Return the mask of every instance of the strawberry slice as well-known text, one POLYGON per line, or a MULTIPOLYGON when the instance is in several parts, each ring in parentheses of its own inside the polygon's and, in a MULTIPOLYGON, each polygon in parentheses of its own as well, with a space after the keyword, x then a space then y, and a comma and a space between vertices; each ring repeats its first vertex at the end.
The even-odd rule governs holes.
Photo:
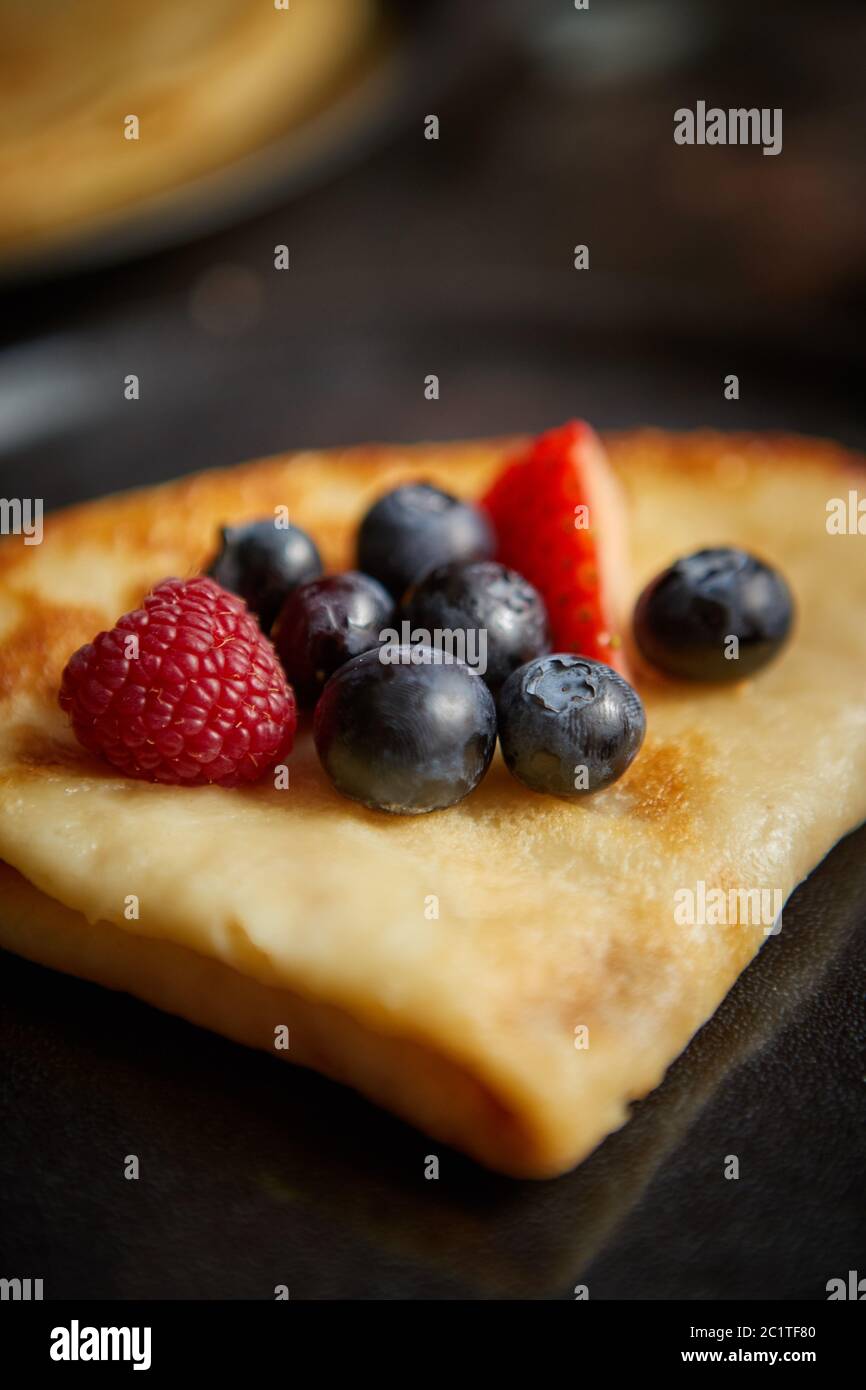
POLYGON ((629 679, 628 664, 622 641, 628 584, 626 510, 620 487, 596 434, 585 422, 573 421, 538 437, 526 453, 506 466, 483 500, 498 534, 497 559, 522 573, 541 593, 547 605, 555 650, 580 654, 607 663, 629 679))

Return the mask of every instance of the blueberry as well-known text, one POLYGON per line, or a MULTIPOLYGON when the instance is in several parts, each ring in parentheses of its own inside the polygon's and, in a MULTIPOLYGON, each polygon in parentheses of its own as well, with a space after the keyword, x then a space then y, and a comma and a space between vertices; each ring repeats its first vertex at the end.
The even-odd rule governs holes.
POLYGON ((647 661, 672 676, 695 681, 732 682, 755 673, 776 655, 788 636, 793 621, 793 601, 787 585, 778 572, 746 551, 728 548, 707 549, 682 558, 656 577, 642 592, 635 610, 633 635, 647 661))
POLYGON ((206 572, 226 589, 241 596, 258 617, 264 631, 268 632, 289 592, 297 585, 321 574, 322 566, 318 550, 310 537, 296 526, 278 527, 273 518, 221 530, 222 546, 206 572))
POLYGON ((512 674, 501 689, 498 703, 499 733, 504 760, 512 774, 532 789, 572 799, 607 787, 621 776, 639 751, 645 732, 645 712, 638 693, 614 670, 588 658, 567 654, 551 654, 527 663, 512 674))
POLYGON ((410 639, 428 641, 469 662, 485 679, 494 694, 514 669, 551 648, 546 609, 539 592, 515 571, 491 560, 452 563, 433 569, 407 596, 403 614, 413 633, 420 631, 430 635, 410 639))
POLYGON ((385 646, 356 656, 340 668, 327 683, 314 713, 314 736, 319 757, 328 776, 339 792, 372 808, 402 814, 428 812, 455 804, 473 790, 488 769, 496 743, 496 716, 493 698, 481 677, 462 662, 451 661, 442 651, 428 646, 385 646))
POLYGON ((358 568, 380 580, 399 601, 407 588, 435 566, 453 561, 491 558, 495 549, 495 538, 490 520, 480 508, 459 500, 429 484, 410 484, 398 488, 380 498, 365 515, 358 535, 358 568))
POLYGON ((311 580, 295 588, 282 607, 273 630, 273 639, 280 659, 300 705, 308 707, 315 704, 327 679, 349 659, 379 644, 380 635, 393 619, 394 600, 378 581, 354 570, 311 580))

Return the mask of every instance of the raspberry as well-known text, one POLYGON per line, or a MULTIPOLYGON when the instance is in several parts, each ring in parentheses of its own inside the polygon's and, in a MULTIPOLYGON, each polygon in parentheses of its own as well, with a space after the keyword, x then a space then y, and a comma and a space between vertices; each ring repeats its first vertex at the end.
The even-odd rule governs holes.
POLYGON ((170 784, 232 786, 252 781, 290 751, 297 722, 295 697, 272 647, 244 603, 207 577, 165 579, 145 599, 144 606, 121 617, 111 631, 103 631, 71 657, 63 673, 59 700, 81 745, 100 754, 126 775, 170 784))

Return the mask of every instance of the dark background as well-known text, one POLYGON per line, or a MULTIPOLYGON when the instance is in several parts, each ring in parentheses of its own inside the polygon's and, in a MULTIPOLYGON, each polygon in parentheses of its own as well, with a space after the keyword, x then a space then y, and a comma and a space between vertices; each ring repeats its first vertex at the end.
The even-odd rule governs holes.
MULTIPOLYGON (((568 0, 475 0, 397 6, 409 20, 393 94, 373 131, 366 117, 347 120, 342 146, 306 174, 293 198, 278 185, 260 192, 275 209, 222 233, 128 264, 57 277, 58 255, 40 264, 43 279, 9 287, 0 300, 0 491, 28 496, 38 481, 47 506, 292 447, 535 430, 580 413, 600 426, 774 428, 826 434, 860 447, 866 438, 862 384, 866 298, 866 200, 864 194, 866 8, 860 4, 703 3, 699 0, 609 0, 577 13, 568 0), (784 149, 776 158, 753 147, 681 147, 673 142, 673 110, 702 98, 709 104, 783 107, 784 149), (141 400, 125 402, 122 378, 133 371, 141 378, 141 400), (430 371, 440 375, 441 398, 426 402, 422 382, 430 371), (573 270, 573 246, 590 246, 590 271, 573 270), (292 269, 274 271, 273 247, 288 244, 292 269), (727 372, 740 375, 740 401, 722 398, 727 372), (423 139, 423 117, 440 115, 439 142, 423 139)), ((120 237, 90 253, 103 261, 127 248, 120 237)), ((181 234, 169 221, 151 240, 181 234)))
MULTIPOLYGON (((195 236, 171 224, 140 238, 81 248, 8 280, 0 295, 0 494, 44 496, 46 508, 254 455, 305 446, 536 430, 577 413, 603 428, 641 424, 808 431, 862 447, 866 439, 863 375, 866 251, 864 195, 866 11, 861 4, 595 0, 584 14, 565 1, 398 5, 406 33, 393 93, 374 121, 358 121, 321 164, 263 191, 255 218, 221 209, 218 227, 195 236), (784 153, 771 159, 755 148, 680 148, 673 143, 673 110, 702 98, 710 105, 783 107, 784 153), (575 243, 590 245, 590 272, 571 268, 575 243), (274 244, 289 244, 292 270, 273 270, 274 244), (741 400, 723 400, 725 373, 740 375, 741 400), (123 377, 140 375, 141 400, 123 400, 123 377), (441 117, 439 142, 423 139, 424 115, 441 117), (440 375, 441 399, 423 399, 428 372, 440 375)), ((426 1139, 338 1088, 88 986, 4 957, 0 974, 3 1093, 2 1272, 45 1277, 48 1297, 266 1297, 283 1282, 295 1297, 564 1297, 585 1281, 593 1298, 823 1298, 827 1280, 866 1266, 864 1174, 866 840, 862 831, 839 847, 786 911, 784 927, 635 1119, 575 1173, 552 1184, 513 1184, 446 1154, 439 1184, 422 1180, 426 1139), (118 1153, 142 1154, 142 1181, 118 1181, 118 1153), (721 1178, 726 1154, 740 1155, 740 1181, 721 1178)))

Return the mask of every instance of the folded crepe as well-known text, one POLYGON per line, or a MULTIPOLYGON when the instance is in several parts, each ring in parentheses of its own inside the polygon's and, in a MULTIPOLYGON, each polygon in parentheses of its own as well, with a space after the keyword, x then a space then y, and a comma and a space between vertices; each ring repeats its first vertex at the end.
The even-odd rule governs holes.
POLYGON ((723 688, 681 684, 639 671, 649 731, 642 751, 620 783, 576 805, 532 794, 510 777, 498 757, 478 790, 456 807, 426 816, 393 818, 346 801, 330 786, 304 733, 291 757, 288 789, 268 780, 246 789, 168 787, 125 779, 78 746, 56 701, 60 675, 71 652, 140 601, 153 582, 198 571, 212 552, 217 526, 269 515, 280 504, 316 539, 329 568, 352 563, 354 529, 372 499, 400 482, 423 478, 469 498, 479 496, 519 441, 365 448, 284 456, 107 499, 48 517, 41 546, 11 536, 0 548, 0 857, 0 944, 33 960, 117 988, 246 1044, 325 1072, 504 1173, 542 1178, 569 1169, 627 1117, 627 1104, 653 1087, 774 928, 767 914, 866 813, 866 538, 828 530, 828 505, 864 489, 863 463, 835 446, 806 440, 643 432, 607 441, 631 514, 635 591, 676 556, 713 543, 746 546, 778 567, 792 588, 799 612, 794 636, 777 661, 749 681, 723 688))

